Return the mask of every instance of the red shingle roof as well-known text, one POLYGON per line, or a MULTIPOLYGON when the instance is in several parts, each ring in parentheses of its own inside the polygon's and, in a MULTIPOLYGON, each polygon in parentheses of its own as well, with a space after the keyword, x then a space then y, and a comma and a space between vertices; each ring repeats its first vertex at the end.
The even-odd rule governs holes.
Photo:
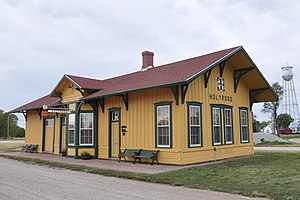
POLYGON ((51 94, 27 104, 11 111, 12 112, 16 112, 38 108, 41 108, 44 104, 49 105, 57 103, 61 100, 57 97, 52 97, 49 95, 55 95, 55 91, 62 81, 66 78, 73 82, 82 89, 90 89, 99 90, 82 99, 91 99, 103 96, 107 96, 117 94, 138 90, 170 85, 174 84, 185 83, 192 80, 196 76, 201 74, 220 63, 223 59, 227 58, 243 49, 242 45, 237 47, 231 48, 193 58, 151 68, 144 71, 139 71, 121 76, 104 80, 100 80, 69 75, 65 75, 51 94))
POLYGON ((102 82, 104 87, 99 91, 92 94, 83 99, 88 99, 103 96, 125 92, 155 87, 174 83, 178 83, 186 81, 193 76, 198 73, 204 70, 219 60, 223 58, 229 54, 241 48, 241 46, 236 47, 220 51, 189 59, 168 64, 151 68, 145 71, 139 71, 129 74, 109 79, 103 80, 102 82))
POLYGON ((81 88, 86 89, 100 89, 105 85, 104 81, 95 79, 88 78, 75 76, 73 75, 64 75, 66 76, 72 80, 74 82, 78 84, 81 88))
POLYGON ((38 109, 43 107, 43 105, 45 105, 49 106, 60 102, 60 98, 56 97, 52 97, 48 95, 46 96, 45 96, 36 100, 26 104, 11 111, 9 112, 12 113, 18 112, 26 110, 38 109))

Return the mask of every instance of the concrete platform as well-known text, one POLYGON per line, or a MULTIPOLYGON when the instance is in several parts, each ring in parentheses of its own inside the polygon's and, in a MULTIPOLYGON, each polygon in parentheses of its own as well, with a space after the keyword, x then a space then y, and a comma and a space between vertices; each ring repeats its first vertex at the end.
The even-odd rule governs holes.
POLYGON ((85 160, 70 158, 63 157, 59 155, 48 154, 36 153, 14 152, 8 153, 3 153, 4 155, 8 155, 29 158, 33 158, 50 161, 69 164, 73 164, 86 166, 95 167, 103 169, 107 169, 123 171, 142 173, 150 174, 154 174, 158 173, 171 171, 185 168, 189 168, 191 167, 209 165, 219 163, 226 161, 226 160, 196 164, 182 166, 172 165, 156 164, 152 165, 148 163, 138 163, 134 164, 131 162, 127 162, 121 161, 120 164, 117 160, 113 160, 95 159, 85 160))

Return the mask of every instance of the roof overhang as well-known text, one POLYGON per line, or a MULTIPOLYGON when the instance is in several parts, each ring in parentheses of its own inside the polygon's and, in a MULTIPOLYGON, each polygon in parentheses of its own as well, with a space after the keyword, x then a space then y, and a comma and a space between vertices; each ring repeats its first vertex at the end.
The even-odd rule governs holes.
POLYGON ((257 95, 255 99, 255 103, 261 102, 276 101, 278 100, 278 97, 266 79, 262 74, 256 65, 242 46, 241 46, 236 49, 222 58, 218 60, 198 73, 192 76, 185 81, 190 82, 214 68, 218 66, 223 62, 226 61, 226 64, 229 64, 234 70, 249 69, 253 68, 253 70, 249 70, 249 72, 247 73, 241 78, 248 87, 250 91, 253 90, 261 90, 261 92, 257 95))
POLYGON ((65 74, 58 83, 55 87, 50 94, 51 97, 56 97, 60 96, 57 94, 60 93, 61 90, 65 87, 66 87, 69 82, 70 82, 75 85, 78 89, 82 90, 82 87, 80 85, 67 75, 65 74))

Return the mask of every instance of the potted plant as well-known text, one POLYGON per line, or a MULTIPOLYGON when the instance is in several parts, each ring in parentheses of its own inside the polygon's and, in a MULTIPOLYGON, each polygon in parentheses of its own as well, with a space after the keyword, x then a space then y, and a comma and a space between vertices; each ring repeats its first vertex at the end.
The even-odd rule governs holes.
POLYGON ((84 152, 81 152, 81 159, 86 160, 88 160, 90 158, 90 154, 86 151, 82 151, 84 152))
POLYGON ((63 148, 61 152, 61 155, 65 157, 67 152, 66 148, 63 148))

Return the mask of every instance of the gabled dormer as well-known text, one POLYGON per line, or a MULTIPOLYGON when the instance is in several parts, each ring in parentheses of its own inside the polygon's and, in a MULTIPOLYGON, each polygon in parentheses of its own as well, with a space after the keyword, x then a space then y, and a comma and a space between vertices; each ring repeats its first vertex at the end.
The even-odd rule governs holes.
POLYGON ((69 102, 77 101, 84 97, 85 97, 93 93, 102 89, 103 87, 103 81, 99 80, 81 77, 70 75, 65 74, 50 94, 50 96, 55 97, 60 97, 62 102, 62 103, 69 102))

